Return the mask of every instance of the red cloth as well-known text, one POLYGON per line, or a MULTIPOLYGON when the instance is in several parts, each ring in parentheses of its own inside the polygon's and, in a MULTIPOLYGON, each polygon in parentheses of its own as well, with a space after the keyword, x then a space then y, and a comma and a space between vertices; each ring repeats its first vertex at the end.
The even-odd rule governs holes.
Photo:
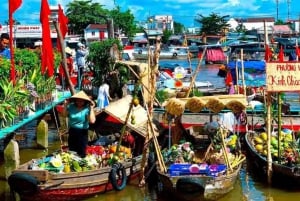
POLYGON ((299 58, 300 56, 300 49, 297 45, 296 47, 296 54, 299 58))
POLYGON ((49 77, 53 76, 54 72, 54 63, 53 61, 54 59, 50 31, 49 17, 51 13, 50 10, 49 5, 47 0, 42 0, 41 6, 40 17, 40 21, 42 25, 42 47, 41 70, 43 74, 47 71, 49 77))
POLYGON ((265 48, 265 60, 266 62, 270 61, 270 60, 272 56, 272 52, 268 45, 266 45, 265 48))
POLYGON ((122 143, 123 145, 128 147, 130 148, 134 148, 135 146, 135 139, 132 134, 128 133, 127 133, 123 136, 122 141, 122 143))
POLYGON ((281 62, 285 61, 284 60, 284 53, 283 48, 281 45, 278 57, 278 61, 281 62))
POLYGON ((233 79, 231 74, 230 71, 228 71, 226 76, 225 81, 226 86, 231 86, 233 83, 233 79))
POLYGON ((12 83, 15 83, 15 70, 14 55, 13 38, 13 31, 12 33, 13 27, 13 13, 21 6, 22 2, 22 0, 9 0, 9 19, 10 37, 9 43, 10 49, 11 62, 10 75, 10 80, 14 82, 12 83))
MULTIPOLYGON (((68 57, 66 58, 67 68, 70 76, 72 74, 74 70, 73 67, 73 61, 72 57, 68 57)), ((66 77, 65 76, 64 70, 62 65, 60 65, 59 72, 60 76, 66 77)))
MULTIPOLYGON (((59 27, 62 37, 62 39, 65 39, 65 37, 68 32, 68 19, 64 14, 60 4, 57 6, 59 7, 58 12, 58 19, 59 27)), ((58 37, 57 40, 57 48, 60 52, 61 50, 61 45, 58 37)))

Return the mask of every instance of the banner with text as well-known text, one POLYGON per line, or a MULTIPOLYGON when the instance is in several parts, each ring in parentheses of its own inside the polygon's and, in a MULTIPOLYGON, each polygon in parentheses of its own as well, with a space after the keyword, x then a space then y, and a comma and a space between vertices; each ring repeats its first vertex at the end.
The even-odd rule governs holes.
POLYGON ((266 66, 266 81, 267 91, 275 92, 284 91, 300 91, 300 62, 281 62, 279 63, 267 63, 266 66))

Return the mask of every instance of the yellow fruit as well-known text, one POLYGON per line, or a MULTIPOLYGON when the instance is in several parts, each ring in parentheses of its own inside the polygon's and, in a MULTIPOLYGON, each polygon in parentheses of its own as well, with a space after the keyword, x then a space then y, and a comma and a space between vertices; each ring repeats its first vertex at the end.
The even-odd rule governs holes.
POLYGON ((261 153, 263 150, 263 145, 261 144, 257 144, 256 146, 255 144, 255 149, 259 152, 261 153))
POLYGON ((257 144, 263 144, 263 140, 259 137, 257 135, 254 139, 257 144))
POLYGON ((136 96, 135 99, 134 97, 132 101, 134 106, 140 105, 139 104, 139 100, 136 96))
POLYGON ((57 159, 55 159, 51 160, 51 162, 52 166, 58 168, 56 167, 61 167, 63 165, 61 160, 57 159))
POLYGON ((260 135, 260 138, 264 140, 264 141, 268 141, 267 140, 268 137, 266 132, 262 132, 260 135))
POLYGON ((67 173, 71 172, 70 165, 69 164, 65 164, 64 167, 64 172, 67 173))

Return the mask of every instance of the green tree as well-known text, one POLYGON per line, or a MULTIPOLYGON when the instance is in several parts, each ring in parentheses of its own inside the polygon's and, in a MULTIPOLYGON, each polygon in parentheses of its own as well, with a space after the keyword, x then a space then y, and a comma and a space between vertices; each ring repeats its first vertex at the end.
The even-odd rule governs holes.
POLYGON ((167 44, 168 41, 171 35, 172 35, 172 31, 170 30, 165 30, 163 31, 162 42, 163 44, 167 44))
POLYGON ((241 33, 245 33, 247 30, 245 26, 246 25, 244 25, 241 23, 240 22, 236 28, 236 32, 241 33))
POLYGON ((220 34, 225 33, 223 32, 231 26, 227 23, 229 15, 223 16, 221 16, 215 13, 211 13, 208 17, 204 17, 203 15, 199 14, 198 15, 195 19, 195 21, 196 21, 202 25, 201 30, 200 28, 200 33, 211 34, 220 34))
POLYGON ((284 23, 284 21, 280 19, 279 19, 273 24, 278 25, 285 25, 287 23, 284 23))
POLYGON ((174 33, 175 35, 180 34, 182 34, 183 33, 185 28, 183 24, 176 22, 174 22, 174 33))
POLYGON ((132 38, 135 34, 136 33, 138 28, 137 28, 135 23, 135 19, 133 15, 130 10, 124 11, 126 12, 121 12, 120 8, 118 5, 117 7, 110 11, 110 15, 113 20, 115 29, 116 30, 120 32, 120 34, 125 34, 127 37, 132 38))
POLYGON ((92 0, 74 0, 76 1, 72 1, 67 5, 66 16, 68 17, 69 21, 69 28, 72 33, 77 34, 83 34, 85 29, 89 24, 94 23, 98 23, 103 24, 107 23, 105 17, 107 17, 109 12, 108 10, 103 8, 103 6, 98 3, 92 3, 92 0))

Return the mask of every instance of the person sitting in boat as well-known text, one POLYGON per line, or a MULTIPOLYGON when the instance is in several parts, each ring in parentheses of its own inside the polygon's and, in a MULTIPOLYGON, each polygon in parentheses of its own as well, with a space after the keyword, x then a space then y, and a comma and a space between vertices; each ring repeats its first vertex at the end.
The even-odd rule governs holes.
POLYGON ((123 136, 121 145, 125 146, 129 148, 131 148, 131 150, 134 150, 135 146, 135 139, 133 135, 131 133, 130 129, 127 129, 124 134, 124 136, 123 136))

